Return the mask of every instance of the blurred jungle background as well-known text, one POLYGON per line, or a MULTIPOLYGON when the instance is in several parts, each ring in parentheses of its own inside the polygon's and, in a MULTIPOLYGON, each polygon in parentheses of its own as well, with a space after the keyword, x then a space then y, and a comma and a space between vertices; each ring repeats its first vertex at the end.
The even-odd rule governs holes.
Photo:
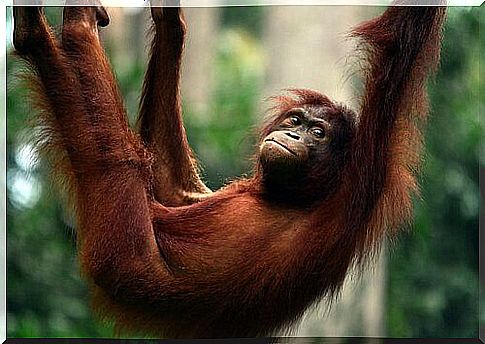
MULTIPOLYGON (((450 8, 445 31, 441 67, 430 87, 432 114, 426 132, 426 152, 421 179, 422 197, 416 201, 415 219, 409 230, 402 234, 397 242, 387 246, 374 268, 362 277, 350 276, 338 303, 327 313, 324 302, 308 312, 294 334, 300 336, 472 337, 477 337, 480 318, 478 263, 478 219, 481 200, 479 191, 480 137, 479 109, 483 110, 485 98, 479 91, 480 82, 484 89, 484 79, 479 77, 479 26, 485 24, 484 8, 450 8)), ((294 7, 241 7, 186 10, 189 32, 183 71, 184 114, 189 140, 202 164, 205 181, 213 188, 251 171, 250 162, 255 140, 254 129, 261 121, 267 104, 262 101, 288 87, 307 87, 320 90, 335 99, 356 105, 359 85, 352 71, 353 60, 347 58, 354 44, 344 36, 352 26, 381 12, 383 8, 363 7, 294 7)), ((75 253, 75 233, 50 189, 43 169, 35 162, 36 151, 27 141, 27 120, 33 113, 26 88, 17 77, 23 65, 11 55, 7 58, 7 258, 7 321, 8 337, 111 337, 113 328, 96 321, 89 309, 89 298, 85 283, 80 279, 75 253)), ((132 8, 110 8, 111 25, 102 31, 102 37, 124 95, 131 122, 135 119, 147 54, 145 35, 149 21, 147 9, 132 8)), ((11 50, 12 9, 7 11, 7 48, 11 50)), ((61 19, 60 9, 50 8, 46 11, 52 23, 59 24, 61 19)))

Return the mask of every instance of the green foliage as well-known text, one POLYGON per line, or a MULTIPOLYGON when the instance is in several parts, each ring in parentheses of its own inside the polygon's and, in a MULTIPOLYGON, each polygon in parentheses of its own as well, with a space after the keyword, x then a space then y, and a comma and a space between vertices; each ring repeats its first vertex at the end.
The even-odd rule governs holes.
POLYGON ((241 28, 247 31, 252 34, 257 36, 261 35, 263 29, 265 10, 266 8, 262 6, 256 7, 252 7, 231 6, 227 7, 222 7, 222 25, 228 27, 232 27, 241 28))
POLYGON ((422 181, 422 201, 417 203, 414 227, 410 234, 399 240, 399 246, 391 253, 390 272, 388 335, 396 337, 478 337, 478 216, 480 201, 478 182, 479 145, 482 128, 479 122, 479 106, 483 106, 484 98, 479 93, 479 25, 485 23, 478 15, 479 9, 450 9, 446 27, 441 66, 435 81, 430 87, 432 108, 432 116, 428 124, 426 139, 427 152, 422 181))

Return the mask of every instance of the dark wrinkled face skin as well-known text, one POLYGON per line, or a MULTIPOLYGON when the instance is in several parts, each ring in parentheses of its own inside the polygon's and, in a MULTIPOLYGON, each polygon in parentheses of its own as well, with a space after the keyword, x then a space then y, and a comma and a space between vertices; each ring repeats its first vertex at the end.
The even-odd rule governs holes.
POLYGON ((291 170, 297 170, 305 166, 312 157, 325 149, 325 147, 329 140, 329 134, 331 130, 331 124, 323 118, 315 116, 314 109, 296 108, 288 111, 281 122, 275 126, 273 131, 267 136, 263 140, 260 146, 260 155, 263 168, 268 168, 277 167, 284 168, 286 172, 291 172, 291 170))
POLYGON ((308 105, 301 107, 296 107, 280 115, 273 123, 268 135, 262 139, 259 149, 259 161, 261 165, 263 174, 263 183, 270 193, 277 198, 297 199, 301 197, 313 198, 318 197, 313 195, 323 194, 320 188, 329 186, 324 184, 336 183, 334 174, 340 170, 338 165, 342 159, 345 143, 350 137, 350 124, 337 109, 323 106, 308 105))
POLYGON ((269 135, 264 138, 259 148, 260 154, 260 160, 264 170, 269 170, 273 173, 280 171, 291 175, 303 169, 316 156, 322 155, 326 149, 331 138, 332 125, 329 121, 325 120, 324 109, 312 107, 308 108, 295 108, 287 112, 269 135))

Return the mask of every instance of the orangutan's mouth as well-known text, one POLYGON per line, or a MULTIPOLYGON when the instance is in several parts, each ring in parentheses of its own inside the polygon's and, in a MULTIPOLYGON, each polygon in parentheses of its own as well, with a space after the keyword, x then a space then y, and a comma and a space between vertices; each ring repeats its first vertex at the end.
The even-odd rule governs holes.
POLYGON ((283 148, 290 153, 296 156, 297 156, 297 154, 289 148, 283 144, 271 138, 264 141, 267 142, 271 142, 276 144, 283 148))

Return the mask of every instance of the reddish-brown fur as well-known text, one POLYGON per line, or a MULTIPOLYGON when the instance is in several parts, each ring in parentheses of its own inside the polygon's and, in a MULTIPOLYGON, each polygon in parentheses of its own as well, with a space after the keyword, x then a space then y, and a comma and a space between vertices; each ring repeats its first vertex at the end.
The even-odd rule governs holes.
POLYGON ((268 335, 292 323, 318 298, 333 295, 338 291, 350 267, 362 264, 376 249, 383 236, 391 236, 411 215, 411 194, 417 190, 415 179, 421 141, 419 128, 427 113, 425 81, 438 63, 440 32, 445 10, 439 7, 391 7, 381 16, 357 27, 352 34, 361 40, 364 60, 365 91, 358 116, 315 91, 295 90, 288 96, 276 98, 273 121, 263 129, 263 137, 286 111, 294 107, 309 106, 316 109, 325 108, 346 131, 336 135, 341 141, 339 154, 331 160, 320 160, 309 173, 306 186, 274 200, 263 187, 262 169, 257 165, 254 177, 236 182, 212 194, 199 179, 182 124, 178 81, 185 26, 177 8, 152 9, 155 26, 155 35, 142 97, 139 125, 141 138, 128 128, 123 102, 97 36, 95 8, 66 8, 61 45, 57 42, 37 8, 15 8, 15 45, 21 57, 30 62, 40 79, 42 103, 47 115, 41 117, 48 131, 42 142, 61 149, 74 198, 81 266, 92 287, 95 307, 102 316, 116 321, 118 330, 172 337, 246 337, 268 335), (294 196, 303 201, 302 205, 291 201, 294 196))

